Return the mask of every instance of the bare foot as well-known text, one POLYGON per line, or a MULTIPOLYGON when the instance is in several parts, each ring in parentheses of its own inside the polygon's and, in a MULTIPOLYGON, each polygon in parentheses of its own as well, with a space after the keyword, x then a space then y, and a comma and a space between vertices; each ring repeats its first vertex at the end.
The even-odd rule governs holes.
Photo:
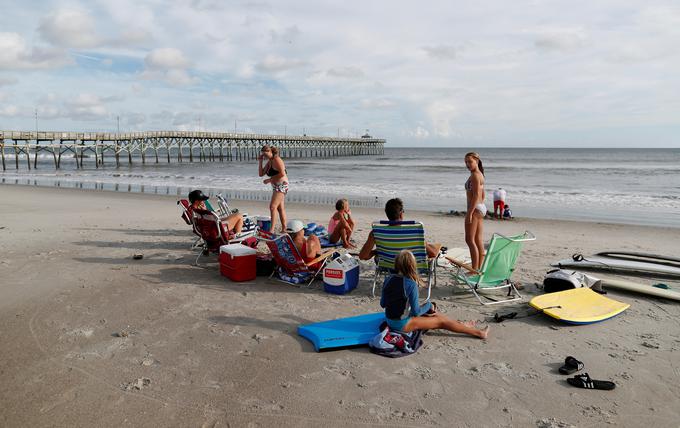
POLYGON ((485 340, 487 339, 489 334, 490 328, 489 326, 488 326, 483 329, 479 330, 478 338, 485 340))

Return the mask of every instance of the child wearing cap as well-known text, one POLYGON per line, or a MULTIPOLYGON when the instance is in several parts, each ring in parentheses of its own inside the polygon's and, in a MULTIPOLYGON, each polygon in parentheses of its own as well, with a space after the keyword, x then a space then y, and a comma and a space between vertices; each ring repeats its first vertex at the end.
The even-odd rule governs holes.
MULTIPOLYGON (((318 257, 321 252, 321 245, 318 237, 314 235, 310 235, 309 237, 305 237, 304 232, 304 223, 299 220, 291 220, 287 222, 285 232, 290 235, 295 246, 305 262, 308 263, 318 257)), ((312 268, 318 268, 320 266, 313 265, 312 268)))

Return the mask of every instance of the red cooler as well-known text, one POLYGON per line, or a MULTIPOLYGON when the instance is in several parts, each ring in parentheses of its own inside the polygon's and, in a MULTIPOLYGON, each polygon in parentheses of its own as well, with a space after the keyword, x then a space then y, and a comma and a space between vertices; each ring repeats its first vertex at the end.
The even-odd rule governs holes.
POLYGON ((254 249, 241 244, 230 244, 221 246, 219 258, 221 274, 226 277, 235 282, 250 281, 256 279, 256 257, 257 251, 254 249))

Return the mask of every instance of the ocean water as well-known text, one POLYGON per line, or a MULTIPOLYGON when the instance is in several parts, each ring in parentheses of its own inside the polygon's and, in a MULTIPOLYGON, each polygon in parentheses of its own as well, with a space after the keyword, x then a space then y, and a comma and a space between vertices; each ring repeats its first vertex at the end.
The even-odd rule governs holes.
MULTIPOLYGON (((680 149, 559 149, 537 148, 478 148, 485 168, 487 197, 486 204, 492 210, 492 190, 500 186, 507 190, 507 202, 516 216, 680 227, 680 149)), ((339 197, 348 197, 354 206, 381 207, 388 198, 401 197, 407 209, 436 211, 465 210, 464 184, 469 174, 462 159, 468 148, 385 148, 385 155, 310 159, 285 159, 291 187, 287 200, 330 205, 339 197)), ((0 183, 10 184, 52 186, 183 195, 193 188, 200 188, 213 193, 222 192, 227 198, 268 201, 271 191, 257 176, 257 161, 173 163, 148 163, 142 166, 140 157, 133 159, 133 164, 115 168, 113 159, 107 159, 104 168, 95 168, 94 159, 86 159, 84 169, 76 169, 74 160, 62 158, 62 169, 55 172, 50 154, 39 159, 38 170, 27 170, 25 158, 16 171, 12 160, 7 163, 8 170, 0 173, 0 183)))

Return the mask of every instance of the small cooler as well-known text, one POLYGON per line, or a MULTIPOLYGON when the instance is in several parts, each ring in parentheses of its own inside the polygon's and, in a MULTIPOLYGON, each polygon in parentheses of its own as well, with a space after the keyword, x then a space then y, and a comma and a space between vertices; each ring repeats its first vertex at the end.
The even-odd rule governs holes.
POLYGON ((221 274, 233 281, 237 282, 254 280, 256 277, 256 257, 257 251, 254 249, 241 244, 230 244, 221 246, 219 258, 221 274))
POLYGON ((323 274, 324 290, 329 293, 338 294, 346 294, 357 287, 359 280, 359 262, 349 254, 345 254, 328 263, 325 267, 323 274))

